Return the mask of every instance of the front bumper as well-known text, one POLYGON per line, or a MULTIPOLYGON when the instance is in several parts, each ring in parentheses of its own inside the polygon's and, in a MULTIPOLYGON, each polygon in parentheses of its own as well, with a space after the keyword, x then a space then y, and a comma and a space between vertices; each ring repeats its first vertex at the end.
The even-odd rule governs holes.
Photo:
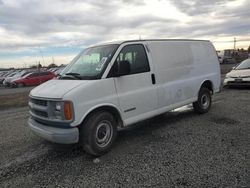
POLYGON ((55 143, 66 144, 70 144, 77 143, 79 139, 79 132, 78 128, 61 128, 46 126, 38 122, 31 118, 29 118, 28 123, 31 130, 37 135, 47 140, 55 143))
POLYGON ((250 78, 239 78, 241 79, 237 78, 239 79, 235 78, 232 78, 228 77, 230 78, 225 78, 223 83, 225 87, 226 86, 250 86, 250 78))

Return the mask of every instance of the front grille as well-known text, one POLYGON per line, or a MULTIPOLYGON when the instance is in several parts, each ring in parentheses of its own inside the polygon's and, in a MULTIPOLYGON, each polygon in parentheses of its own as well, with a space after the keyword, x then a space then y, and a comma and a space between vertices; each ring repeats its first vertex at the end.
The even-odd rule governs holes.
POLYGON ((250 76, 240 76, 242 77, 236 76, 231 76, 231 78, 235 78, 238 79, 236 78, 240 79, 245 78, 249 78, 250 76))
POLYGON ((47 100, 32 98, 30 98, 29 103, 29 104, 31 115, 38 117, 44 118, 48 118, 49 117, 48 112, 48 102, 47 100))
POLYGON ((48 118, 48 113, 46 112, 41 111, 32 109, 31 111, 36 115, 41 116, 47 118, 48 118))
POLYGON ((232 84, 236 83, 235 84, 239 83, 243 83, 248 84, 246 83, 250 84, 250 82, 246 81, 230 81, 227 83, 232 84))
POLYGON ((38 99, 30 98, 30 102, 32 102, 34 104, 41 106, 47 106, 47 101, 45 100, 38 99))
POLYGON ((227 82, 227 85, 236 86, 250 86, 250 82, 244 81, 237 81, 239 82, 234 81, 231 81, 227 82))

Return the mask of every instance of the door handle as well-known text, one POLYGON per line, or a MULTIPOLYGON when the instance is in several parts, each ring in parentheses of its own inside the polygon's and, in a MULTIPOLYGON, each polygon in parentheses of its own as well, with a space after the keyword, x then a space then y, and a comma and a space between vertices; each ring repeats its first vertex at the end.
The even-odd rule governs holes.
POLYGON ((151 78, 153 86, 156 82, 155 77, 155 74, 151 74, 151 78))

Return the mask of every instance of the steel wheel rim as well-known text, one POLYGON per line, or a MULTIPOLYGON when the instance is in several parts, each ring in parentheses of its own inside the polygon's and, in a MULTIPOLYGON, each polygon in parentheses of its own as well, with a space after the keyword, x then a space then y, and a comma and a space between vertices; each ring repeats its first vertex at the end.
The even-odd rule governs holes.
POLYGON ((201 100, 201 104, 203 109, 209 108, 208 107, 210 103, 210 100, 208 95, 204 94, 203 96, 202 94, 201 100))
POLYGON ((95 136, 96 140, 96 144, 100 147, 106 147, 110 142, 112 138, 113 133, 113 129, 111 124, 112 123, 106 120, 105 121, 101 121, 98 125, 96 130, 96 134, 95 136))

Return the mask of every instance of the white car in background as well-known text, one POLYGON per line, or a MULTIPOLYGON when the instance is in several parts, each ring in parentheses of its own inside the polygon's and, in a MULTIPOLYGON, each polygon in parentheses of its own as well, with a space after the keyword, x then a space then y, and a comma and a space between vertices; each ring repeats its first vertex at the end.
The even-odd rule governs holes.
POLYGON ((233 68, 230 72, 226 74, 226 76, 224 80, 224 85, 227 86, 250 86, 250 59, 243 60, 240 64, 233 68))
POLYGON ((9 80, 11 80, 14 76, 18 74, 18 71, 14 71, 9 74, 7 75, 6 76, 3 81, 3 85, 6 86, 10 85, 9 84, 9 80))
POLYGON ((7 74, 8 76, 9 72, 10 71, 4 71, 0 72, 0 84, 2 84, 7 74))
POLYGON ((3 80, 3 85, 6 86, 10 86, 12 81, 23 76, 28 73, 30 73, 24 70, 22 71, 17 70, 19 71, 13 72, 14 73, 5 78, 4 82, 3 80))

